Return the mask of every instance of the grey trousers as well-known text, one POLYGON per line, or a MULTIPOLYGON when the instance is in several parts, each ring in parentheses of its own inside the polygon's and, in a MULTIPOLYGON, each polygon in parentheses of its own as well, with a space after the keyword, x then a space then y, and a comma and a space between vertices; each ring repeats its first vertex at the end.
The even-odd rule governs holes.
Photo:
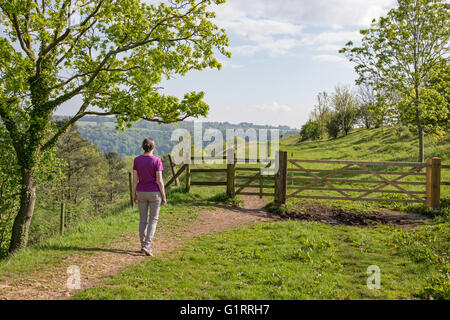
POLYGON ((140 220, 139 233, 141 244, 141 248, 148 250, 150 250, 153 239, 155 233, 158 220, 159 216, 160 207, 162 199, 160 192, 137 192, 138 207, 140 214, 140 220))

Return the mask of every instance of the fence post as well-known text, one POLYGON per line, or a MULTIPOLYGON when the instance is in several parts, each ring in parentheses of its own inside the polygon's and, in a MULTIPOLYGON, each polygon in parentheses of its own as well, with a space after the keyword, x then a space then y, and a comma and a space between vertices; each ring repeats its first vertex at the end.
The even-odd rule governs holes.
POLYGON ((287 152, 279 151, 278 156, 278 171, 275 176, 275 203, 279 205, 286 203, 287 185, 287 152))
POLYGON ((235 196, 235 175, 236 159, 236 155, 234 152, 234 159, 232 164, 227 164, 227 196, 231 198, 234 198, 235 196))
POLYGON ((64 192, 62 193, 61 204, 60 221, 60 235, 62 235, 64 234, 65 222, 65 207, 64 192))
POLYGON ((427 169, 426 196, 426 205, 430 206, 434 210, 440 210, 440 196, 441 174, 441 159, 436 157, 428 160, 427 161, 428 166, 427 169))
POLYGON ((260 171, 259 180, 259 196, 261 200, 263 197, 263 184, 264 182, 263 177, 261 173, 260 171))
POLYGON ((129 180, 129 189, 130 199, 131 207, 134 207, 133 195, 132 186, 132 173, 130 172, 128 172, 129 180))
MULTIPOLYGON (((176 172, 176 166, 173 161, 172 157, 169 153, 168 155, 169 163, 171 168, 172 176, 175 176, 176 172)), ((181 185, 180 184, 178 177, 175 180, 175 185, 177 186, 181 185)))
POLYGON ((191 182, 191 168, 190 164, 186 164, 186 184, 185 189, 186 193, 188 193, 190 192, 191 182))

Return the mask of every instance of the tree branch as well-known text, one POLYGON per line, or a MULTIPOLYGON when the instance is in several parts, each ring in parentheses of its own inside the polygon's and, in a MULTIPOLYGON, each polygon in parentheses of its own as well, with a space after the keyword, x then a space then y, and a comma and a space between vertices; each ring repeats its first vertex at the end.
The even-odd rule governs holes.
POLYGON ((58 66, 76 46, 76 45, 83 35, 93 27, 97 22, 95 19, 87 28, 85 28, 81 31, 79 33, 76 37, 73 43, 70 47, 64 54, 55 64, 55 66, 58 66))
MULTIPOLYGON (((48 53, 54 49, 57 45, 63 41, 69 36, 73 29, 72 30, 69 26, 66 30, 62 35, 58 37, 51 43, 40 52, 39 57, 36 63, 36 76, 39 77, 41 71, 42 63, 48 53)), ((103 4, 104 0, 100 0, 97 6, 91 14, 84 19, 80 24, 80 28, 81 27, 87 24, 89 20, 97 14, 103 4)))
POLYGON ((12 14, 11 16, 11 20, 17 36, 21 47, 32 61, 35 61, 35 55, 30 43, 29 40, 25 41, 18 22, 16 14, 12 14))
MULTIPOLYGON (((59 85, 53 87, 49 90, 54 90, 58 88, 62 87, 68 84, 74 80, 75 79, 87 76, 88 75, 93 73, 95 71, 88 71, 88 72, 77 74, 69 78, 64 82, 59 84, 59 85)), ((136 69, 140 69, 142 67, 138 66, 133 66, 135 67, 125 68, 112 68, 114 69, 108 68, 102 68, 100 71, 100 72, 104 71, 111 72, 125 72, 136 69)))

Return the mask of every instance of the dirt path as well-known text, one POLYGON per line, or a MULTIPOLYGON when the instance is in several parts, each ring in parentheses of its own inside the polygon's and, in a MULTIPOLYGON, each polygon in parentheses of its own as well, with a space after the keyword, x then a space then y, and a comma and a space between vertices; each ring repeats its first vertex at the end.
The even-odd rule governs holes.
MULTIPOLYGON (((81 288, 85 289, 99 284, 108 276, 117 273, 124 268, 151 258, 138 253, 136 249, 138 237, 137 233, 123 238, 105 249, 91 248, 96 253, 90 257, 74 256, 68 257, 55 273, 49 274, 44 271, 25 277, 17 284, 0 283, 0 299, 42 299, 46 300, 63 299, 70 297, 73 293, 66 288, 67 276, 67 267, 74 265, 80 267, 81 275, 81 288)), ((181 227, 175 231, 156 233, 153 253, 158 256, 164 256, 183 246, 188 240, 198 236, 220 232, 226 230, 250 225, 256 223, 279 220, 279 218, 273 217, 263 209, 266 203, 257 197, 242 197, 244 201, 243 208, 233 208, 217 206, 215 210, 202 210, 195 222, 187 228, 181 227)))

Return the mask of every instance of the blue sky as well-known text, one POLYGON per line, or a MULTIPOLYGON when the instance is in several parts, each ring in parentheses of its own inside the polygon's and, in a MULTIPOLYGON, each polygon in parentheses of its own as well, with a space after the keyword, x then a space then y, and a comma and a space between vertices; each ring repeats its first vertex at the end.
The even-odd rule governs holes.
MULTIPOLYGON (((164 93, 181 97, 188 91, 205 91, 206 96, 205 100, 211 107, 207 121, 227 121, 232 123, 251 122, 258 124, 285 125, 299 128, 307 119, 314 106, 316 95, 323 90, 331 92, 336 84, 346 84, 353 85, 356 77, 351 64, 344 59, 337 51, 350 40, 357 41, 359 37, 359 30, 368 26, 373 18, 378 18, 395 5, 395 0, 227 0, 226 4, 212 8, 217 14, 216 24, 225 28, 230 39, 230 50, 233 55, 231 59, 218 56, 223 65, 223 70, 194 71, 185 76, 162 83, 164 93)), ((70 114, 76 107, 69 104, 59 110, 58 114, 70 114)))

